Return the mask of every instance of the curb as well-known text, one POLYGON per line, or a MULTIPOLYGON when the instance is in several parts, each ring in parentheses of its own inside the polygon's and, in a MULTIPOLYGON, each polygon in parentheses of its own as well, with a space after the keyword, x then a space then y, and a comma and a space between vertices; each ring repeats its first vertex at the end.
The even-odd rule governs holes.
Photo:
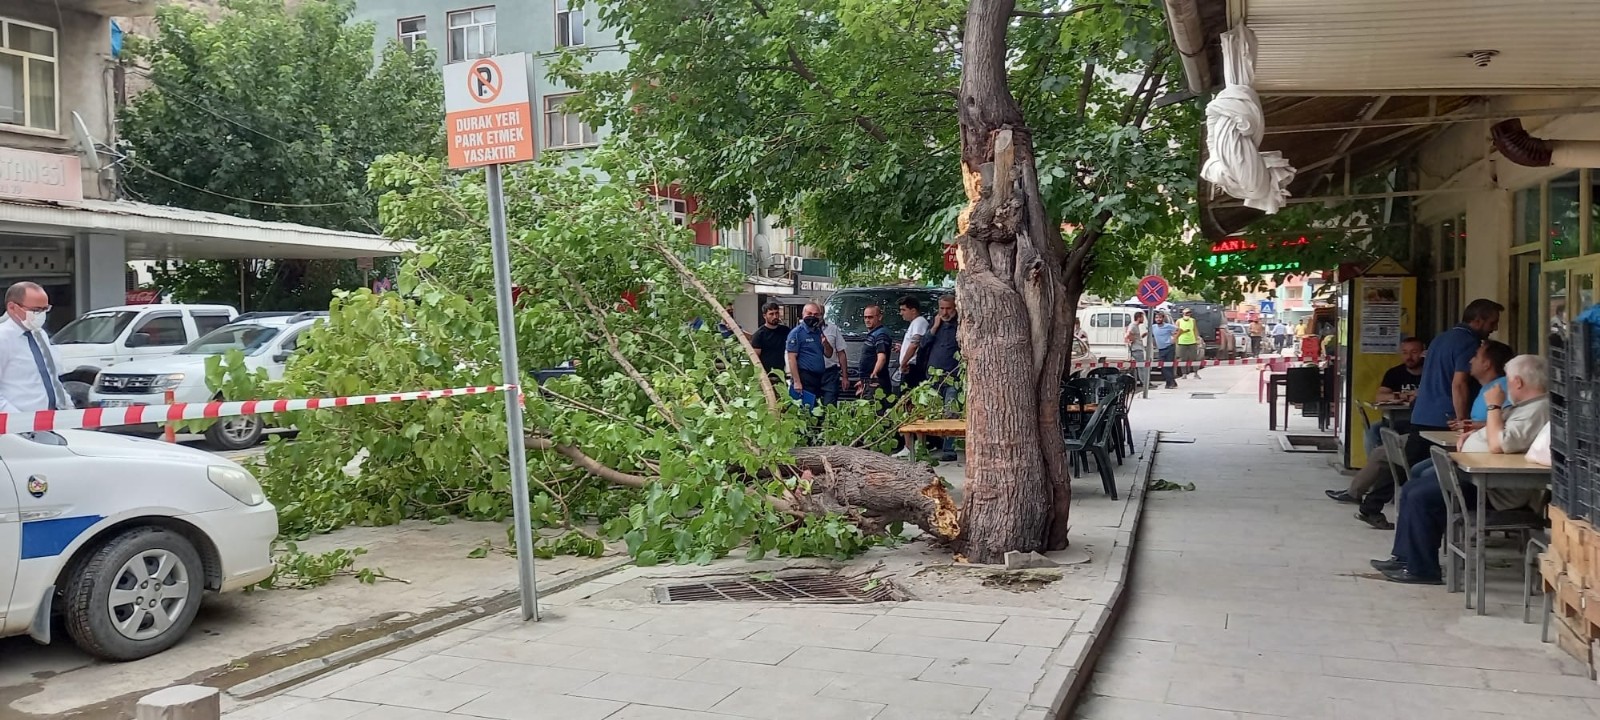
POLYGON ((1161 432, 1152 430, 1148 432, 1142 448, 1142 457, 1135 471, 1129 492, 1130 496, 1109 558, 1107 578, 1096 591, 1090 601, 1091 606, 1073 626, 1073 630, 1056 652, 1054 663, 1037 685, 1030 697, 1028 706, 1019 716, 1019 720, 1050 720, 1067 717, 1076 706, 1093 671, 1093 665, 1111 638, 1106 631, 1121 614, 1126 596, 1124 592, 1130 575, 1132 546, 1138 532, 1161 432))
MULTIPOLYGON (((482 600, 471 606, 403 628, 394 632, 332 653, 295 664, 223 689, 226 696, 237 701, 250 700, 314 678, 353 663, 383 654, 454 628, 518 606, 520 599, 518 590, 511 590, 482 600)), ((624 556, 594 567, 537 587, 537 594, 541 599, 610 574, 632 564, 632 558, 624 556)))

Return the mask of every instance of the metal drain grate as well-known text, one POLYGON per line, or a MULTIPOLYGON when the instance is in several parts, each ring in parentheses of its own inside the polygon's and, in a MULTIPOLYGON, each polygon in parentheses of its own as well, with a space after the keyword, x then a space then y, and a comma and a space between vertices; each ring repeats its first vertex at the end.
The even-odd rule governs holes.
POLYGON ((1191 392, 1191 398, 1196 399, 1216 399, 1217 394, 1213 392, 1191 392))
POLYGON ((843 577, 829 574, 766 579, 741 579, 656 587, 658 603, 763 601, 772 602, 857 604, 894 600, 893 588, 889 583, 872 579, 843 577))

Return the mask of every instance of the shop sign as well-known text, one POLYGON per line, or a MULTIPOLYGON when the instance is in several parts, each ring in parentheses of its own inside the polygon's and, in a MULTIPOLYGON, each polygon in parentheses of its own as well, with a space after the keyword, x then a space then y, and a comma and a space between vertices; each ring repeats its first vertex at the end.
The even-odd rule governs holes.
POLYGON ((800 280, 800 290, 817 291, 833 291, 835 288, 834 283, 826 281, 800 280))
POLYGON ((134 305, 154 304, 159 300, 160 290, 131 290, 126 291, 125 304, 134 305))
POLYGON ((79 157, 75 155, 59 155, 0 147, 0 197, 30 200, 63 201, 83 201, 82 182, 79 157))

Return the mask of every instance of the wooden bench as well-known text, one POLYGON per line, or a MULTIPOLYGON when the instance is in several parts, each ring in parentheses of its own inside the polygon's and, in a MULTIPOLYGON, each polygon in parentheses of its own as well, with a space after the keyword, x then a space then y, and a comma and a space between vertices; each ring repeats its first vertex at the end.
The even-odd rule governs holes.
MULTIPOLYGON (((899 432, 905 439, 908 446, 915 442, 920 442, 928 437, 947 438, 965 438, 967 430, 967 422, 965 418, 939 419, 917 421, 900 427, 899 432)), ((1079 405, 1070 405, 1065 408, 1068 412, 1091 413, 1098 409, 1098 405, 1094 403, 1079 405)))

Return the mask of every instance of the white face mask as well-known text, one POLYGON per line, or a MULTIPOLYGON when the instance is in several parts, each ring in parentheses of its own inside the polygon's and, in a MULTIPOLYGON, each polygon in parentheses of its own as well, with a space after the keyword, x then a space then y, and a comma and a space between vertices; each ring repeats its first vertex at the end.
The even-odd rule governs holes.
POLYGON ((46 318, 46 312, 29 310, 25 312, 21 325, 26 329, 32 331, 37 331, 43 328, 46 318))

